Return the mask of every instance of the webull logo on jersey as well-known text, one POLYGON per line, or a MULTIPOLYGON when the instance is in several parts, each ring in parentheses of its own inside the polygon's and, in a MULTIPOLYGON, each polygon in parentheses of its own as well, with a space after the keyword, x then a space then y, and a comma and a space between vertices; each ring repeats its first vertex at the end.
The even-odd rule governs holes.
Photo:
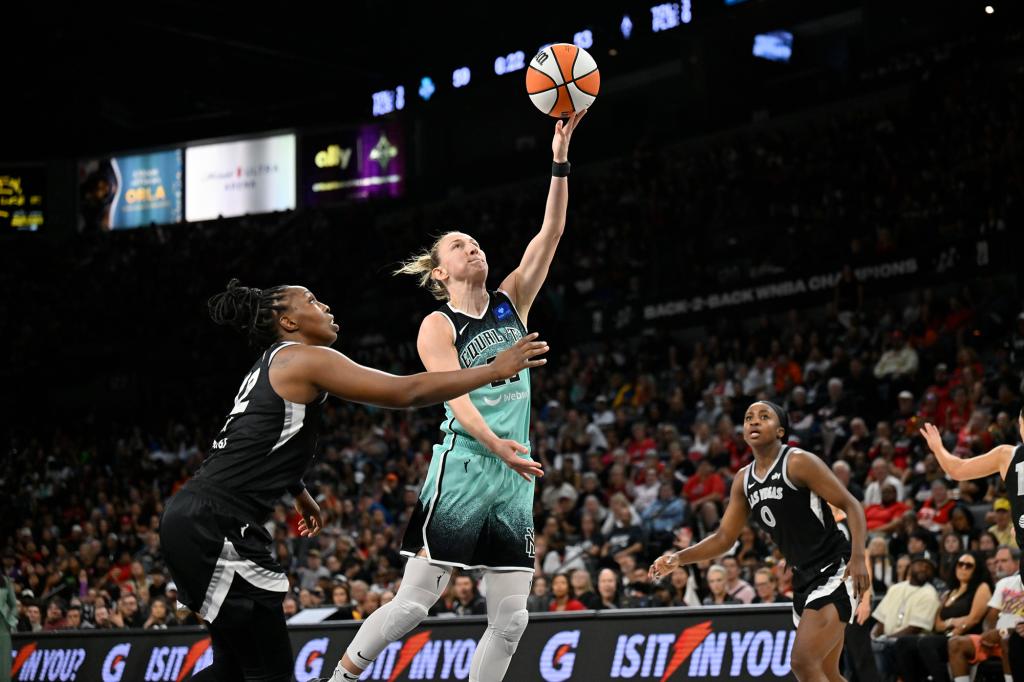
POLYGON ((391 643, 364 672, 360 680, 382 680, 393 682, 405 672, 410 680, 461 680, 468 679, 471 662, 478 642, 473 639, 445 639, 431 640, 432 631, 428 630, 411 636, 404 642, 391 643))
POLYGON ((623 634, 618 637, 609 677, 615 679, 657 680, 664 682, 674 679, 718 679, 730 677, 759 677, 770 671, 772 676, 785 677, 790 674, 790 655, 796 631, 777 630, 714 632, 712 621, 705 621, 677 633, 623 634))
POLYGON ((579 647, 580 635, 580 630, 558 632, 551 637, 542 651, 539 666, 540 672, 544 682, 564 682, 570 679, 572 675, 576 657, 575 650, 579 647))
POLYGON ((210 645, 211 641, 208 636, 190 646, 157 646, 152 649, 145 671, 144 682, 179 682, 189 677, 211 665, 213 661, 213 651, 210 645))
POLYGON ((482 355, 492 349, 496 352, 505 348, 519 341, 522 335, 516 327, 504 327, 500 329, 490 329, 483 331, 475 336, 467 343, 460 353, 460 361, 463 367, 471 367, 474 361, 482 355))
POLYGON ((11 680, 38 682, 77 680, 79 671, 86 658, 86 650, 81 648, 54 648, 40 649, 37 642, 31 642, 15 652, 11 670, 11 680))
POLYGON ((310 640, 301 648, 294 665, 294 674, 297 682, 311 682, 321 677, 325 658, 330 640, 326 637, 310 640))
POLYGON ((101 674, 103 682, 121 682, 131 648, 131 643, 119 643, 112 647, 105 658, 101 674))

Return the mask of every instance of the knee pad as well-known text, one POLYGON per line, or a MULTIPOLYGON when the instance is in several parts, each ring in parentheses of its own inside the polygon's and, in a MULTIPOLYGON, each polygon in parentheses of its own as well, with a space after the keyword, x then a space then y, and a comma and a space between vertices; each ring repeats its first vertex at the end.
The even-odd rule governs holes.
MULTIPOLYGON (((503 646, 506 654, 510 656, 514 654, 527 626, 529 619, 529 612, 525 609, 519 609, 512 612, 503 623, 497 619, 492 627, 495 635, 503 646)), ((500 607, 499 608, 499 619, 501 618, 500 607)))
MULTIPOLYGON (((399 639, 418 625, 428 614, 429 607, 411 600, 400 592, 392 601, 381 630, 384 637, 389 641, 394 641, 399 639)), ((436 599, 432 599, 429 605, 433 605, 436 599)))

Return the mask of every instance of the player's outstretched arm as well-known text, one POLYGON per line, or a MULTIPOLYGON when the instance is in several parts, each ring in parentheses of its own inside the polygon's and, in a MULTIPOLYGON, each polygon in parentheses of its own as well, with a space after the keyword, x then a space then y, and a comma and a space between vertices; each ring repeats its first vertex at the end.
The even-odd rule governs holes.
MULTIPOLYGON (((510 295, 525 325, 529 310, 546 277, 565 226, 568 196, 568 182, 566 177, 552 177, 541 230, 529 243, 519 266, 502 281, 500 288, 510 295)), ((566 121, 559 120, 556 124, 552 145, 553 159, 556 163, 565 163, 568 159, 568 148, 573 131, 587 112, 582 109, 566 121)))
POLYGON ((315 346, 294 347, 286 357, 274 359, 276 368, 282 359, 288 363, 278 377, 272 377, 275 389, 280 393, 288 388, 311 387, 317 393, 325 391, 345 400, 391 408, 419 407, 443 402, 493 381, 506 379, 524 369, 542 366, 547 360, 537 357, 547 351, 547 343, 536 340, 538 335, 534 333, 522 339, 512 347, 498 355, 495 361, 485 366, 448 372, 424 372, 407 376, 398 376, 360 365, 333 349, 315 346))
MULTIPOLYGON (((532 476, 544 476, 540 462, 518 456, 529 452, 529 447, 509 439, 501 439, 494 433, 468 395, 462 395, 447 401, 454 415, 464 429, 475 439, 497 455, 511 468, 529 482, 532 476)), ((428 372, 446 372, 460 369, 458 357, 453 341, 451 326, 441 314, 432 314, 423 319, 417 341, 417 348, 423 363, 428 372)))
POLYGON ((747 522, 749 511, 744 489, 744 477, 738 472, 733 481, 730 496, 730 500, 718 529, 696 545, 658 558, 649 570, 649 579, 660 580, 682 566, 720 556, 733 546, 747 522))
POLYGON ((859 600, 862 594, 870 588, 871 582, 865 558, 867 535, 866 523, 863 507, 841 483, 821 459, 814 455, 800 450, 794 450, 788 457, 786 474, 794 485, 807 487, 822 499, 840 509, 846 514, 846 519, 850 530, 851 556, 847 566, 847 575, 853 576, 855 598, 859 600))
POLYGON ((942 442, 941 433, 932 423, 926 423, 920 431, 925 440, 942 468, 950 477, 957 481, 981 478, 997 473, 1005 478, 1013 453, 1014 448, 1010 445, 1001 445, 982 455, 968 459, 961 459, 949 453, 942 442))

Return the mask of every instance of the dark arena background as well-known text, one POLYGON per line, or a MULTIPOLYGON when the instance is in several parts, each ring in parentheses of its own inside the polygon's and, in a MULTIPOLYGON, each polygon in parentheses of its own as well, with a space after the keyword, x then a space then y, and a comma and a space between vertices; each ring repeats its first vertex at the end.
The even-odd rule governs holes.
MULTIPOLYGON (((992 575, 971 594, 1017 571, 998 562, 999 547, 1018 558, 1006 486, 999 475, 960 483, 944 476, 918 429, 935 423, 949 452, 966 459, 1021 440, 1018 423, 1024 386, 1024 5, 1006 0, 695 0, 589 3, 380 3, 363 0, 332 7, 299 3, 274 6, 158 2, 137 13, 86 4, 5 18, 0 153, 0 381, 0 571, 0 680, 181 681, 211 665, 212 641, 196 615, 178 605, 158 533, 165 505, 209 455, 243 377, 259 356, 240 335, 210 322, 206 301, 235 276, 249 287, 301 283, 330 305, 341 330, 335 348, 359 363, 400 375, 424 371, 415 347, 419 323, 438 303, 394 268, 445 230, 467 231, 487 251, 492 289, 514 268, 543 219, 555 120, 536 110, 523 84, 530 58, 549 43, 574 43, 594 56, 602 76, 601 92, 573 136, 565 234, 528 321, 551 344, 547 366, 532 371, 530 450, 547 474, 536 481, 530 621, 505 680, 790 679, 792 571, 754 519, 725 559, 725 592, 708 584, 708 561, 652 583, 647 570, 662 553, 689 546, 718 529, 734 475, 753 458, 741 426, 748 404, 763 397, 782 405, 791 423, 787 442, 820 456, 865 508, 873 594, 846 630, 845 677, 864 681, 953 679, 943 660, 930 678, 916 641, 930 637, 965 552, 992 575), (916 627, 886 616, 885 595, 911 583, 910 559, 933 563, 916 627), (901 640, 919 654, 893 655, 901 640)), ((361 620, 393 598, 406 561, 397 552, 439 436, 442 408, 386 410, 331 398, 305 485, 322 510, 325 530, 316 538, 301 537, 292 498, 284 496, 265 526, 290 585, 284 603, 298 682, 329 678, 361 620)), ((363 680, 466 680, 487 613, 477 571, 452 584, 423 624, 383 651, 363 680)), ((998 615, 1013 625, 1024 620, 1024 587, 998 615)), ((977 665, 976 679, 1004 680, 998 657, 977 665)), ((977 619, 963 632, 984 633, 996 625, 977 619)))

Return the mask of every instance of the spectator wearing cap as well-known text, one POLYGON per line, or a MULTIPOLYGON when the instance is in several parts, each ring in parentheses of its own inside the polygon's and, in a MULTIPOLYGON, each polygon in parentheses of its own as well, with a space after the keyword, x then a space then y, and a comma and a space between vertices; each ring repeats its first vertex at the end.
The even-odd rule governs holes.
POLYGON ((616 420, 614 411, 609 406, 607 397, 603 395, 599 395, 595 398, 592 418, 592 422, 602 429, 613 426, 616 420))
POLYGON ((947 669, 949 638, 958 635, 981 634, 983 617, 988 609, 987 605, 992 596, 992 582, 984 563, 979 561, 971 552, 961 552, 955 558, 955 574, 947 582, 949 587, 940 598, 941 606, 936 615, 933 629, 936 634, 901 638, 897 641, 895 656, 897 669, 904 682, 925 682, 929 680, 948 680, 947 669))
POLYGON ((1009 500, 1005 498, 997 498, 993 505, 995 519, 995 523, 988 528, 988 532, 992 533, 996 538, 999 545, 1003 545, 1011 547, 1017 547, 1016 535, 1012 517, 1011 516, 1011 505, 1009 500))
POLYGON ((872 614, 877 622, 872 632, 873 644, 877 668, 885 681, 891 681, 896 671, 894 658, 898 637, 914 637, 932 632, 936 615, 941 606, 939 595, 931 583, 937 571, 934 561, 927 554, 921 553, 911 557, 907 580, 892 585, 872 614))
POLYGON ((329 570, 321 564, 321 552, 316 549, 312 549, 307 552, 306 559, 306 565, 298 568, 297 572, 299 576, 299 585, 300 589, 312 590, 318 585, 320 578, 329 578, 330 574, 329 570))

